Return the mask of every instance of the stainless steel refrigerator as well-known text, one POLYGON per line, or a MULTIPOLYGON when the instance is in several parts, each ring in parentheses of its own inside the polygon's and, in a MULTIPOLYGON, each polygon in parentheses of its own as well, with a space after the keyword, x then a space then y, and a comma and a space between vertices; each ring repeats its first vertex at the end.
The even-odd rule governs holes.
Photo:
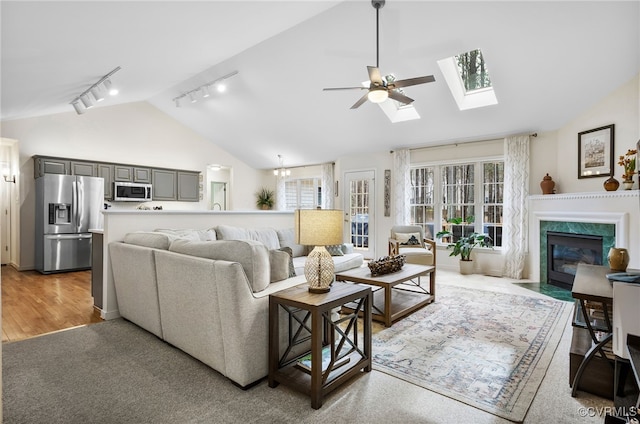
POLYGON ((36 252, 36 269, 42 273, 48 273, 87 269, 91 268, 91 235, 89 229, 102 229, 102 217, 101 210, 104 204, 104 182, 103 178, 66 175, 46 174, 36 180, 36 238, 35 242, 36 252))

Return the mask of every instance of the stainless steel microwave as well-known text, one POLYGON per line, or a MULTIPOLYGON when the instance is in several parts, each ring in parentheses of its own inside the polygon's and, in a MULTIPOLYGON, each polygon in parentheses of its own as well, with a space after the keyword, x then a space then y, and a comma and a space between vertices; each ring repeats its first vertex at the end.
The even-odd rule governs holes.
POLYGON ((152 185, 148 184, 124 182, 114 182, 114 193, 113 201, 135 201, 137 202, 152 201, 152 185))

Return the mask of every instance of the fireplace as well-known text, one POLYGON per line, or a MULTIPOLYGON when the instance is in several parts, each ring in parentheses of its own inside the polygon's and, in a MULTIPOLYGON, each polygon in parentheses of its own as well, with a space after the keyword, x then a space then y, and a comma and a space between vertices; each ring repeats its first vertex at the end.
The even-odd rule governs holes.
POLYGON ((571 290, 576 271, 577 265, 581 263, 596 265, 602 265, 603 255, 603 237, 598 235, 578 234, 548 231, 547 234, 547 283, 553 285, 566 289, 571 290))

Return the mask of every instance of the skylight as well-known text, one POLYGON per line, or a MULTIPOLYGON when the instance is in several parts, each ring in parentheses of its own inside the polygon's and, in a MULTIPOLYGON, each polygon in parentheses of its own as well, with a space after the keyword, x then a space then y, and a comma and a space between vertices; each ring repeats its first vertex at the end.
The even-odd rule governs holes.
POLYGON ((480 49, 477 49, 437 61, 451 92, 460 110, 464 110, 498 104, 484 57, 480 49))

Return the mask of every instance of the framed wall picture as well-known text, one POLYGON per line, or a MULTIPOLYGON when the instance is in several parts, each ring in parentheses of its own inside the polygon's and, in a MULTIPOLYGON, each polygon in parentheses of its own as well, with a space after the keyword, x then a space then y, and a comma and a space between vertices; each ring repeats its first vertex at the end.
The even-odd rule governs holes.
POLYGON ((601 127, 578 133, 578 179, 597 177, 612 176, 614 165, 614 124, 601 127))

